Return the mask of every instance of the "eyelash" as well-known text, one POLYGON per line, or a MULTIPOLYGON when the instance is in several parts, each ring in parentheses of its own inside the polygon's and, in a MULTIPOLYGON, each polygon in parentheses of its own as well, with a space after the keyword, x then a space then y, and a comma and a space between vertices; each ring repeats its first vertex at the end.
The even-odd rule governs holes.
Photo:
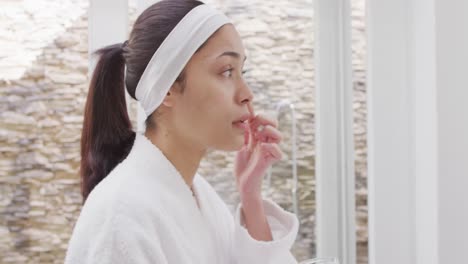
MULTIPOLYGON (((228 71, 232 72, 234 69, 235 68, 231 68, 223 72, 223 74, 226 72, 230 72, 228 71)), ((242 76, 243 75, 249 71, 247 70, 243 70, 242 72, 242 76)), ((228 77, 230 77, 233 75, 231 74, 229 75, 232 75, 228 77)))

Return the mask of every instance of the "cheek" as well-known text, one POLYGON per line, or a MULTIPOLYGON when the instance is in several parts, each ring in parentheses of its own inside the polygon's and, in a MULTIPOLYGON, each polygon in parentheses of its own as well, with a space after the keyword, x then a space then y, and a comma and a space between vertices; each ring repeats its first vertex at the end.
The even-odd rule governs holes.
POLYGON ((226 112, 231 106, 231 100, 227 94, 219 93, 212 96, 209 101, 207 100, 209 106, 211 111, 216 111, 221 112, 219 111, 226 112))
POLYGON ((205 103, 199 106, 199 110, 201 122, 198 125, 204 126, 200 129, 204 130, 208 137, 211 138, 207 140, 213 140, 218 141, 225 136, 230 133, 231 128, 232 116, 232 110, 227 97, 223 94, 219 93, 220 94, 212 94, 209 98, 205 98, 205 103))
POLYGON ((201 78, 198 79, 192 83, 191 89, 185 92, 188 92, 184 98, 184 103, 185 113, 188 119, 185 121, 191 124, 193 128, 197 127, 197 130, 201 130, 205 133, 215 136, 216 131, 221 131, 226 132, 225 130, 231 128, 225 123, 230 124, 230 119, 232 119, 232 111, 233 97, 232 90, 228 83, 223 82, 213 78, 205 77, 203 82, 200 82, 201 78))
POLYGON ((206 88, 206 92, 202 95, 198 95, 196 98, 197 109, 201 112, 210 112, 210 114, 215 113, 221 114, 222 113, 229 112, 229 108, 231 107, 232 101, 232 96, 229 91, 229 89, 225 89, 226 87, 219 85, 214 84, 206 88))

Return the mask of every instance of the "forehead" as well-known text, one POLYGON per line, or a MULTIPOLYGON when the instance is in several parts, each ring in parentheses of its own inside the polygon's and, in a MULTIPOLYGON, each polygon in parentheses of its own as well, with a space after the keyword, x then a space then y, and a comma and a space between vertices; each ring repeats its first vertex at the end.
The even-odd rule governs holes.
POLYGON ((215 59, 222 53, 227 51, 231 51, 240 54, 243 59, 245 57, 243 44, 239 34, 235 28, 232 24, 226 24, 216 31, 199 51, 199 56, 205 59, 215 59))

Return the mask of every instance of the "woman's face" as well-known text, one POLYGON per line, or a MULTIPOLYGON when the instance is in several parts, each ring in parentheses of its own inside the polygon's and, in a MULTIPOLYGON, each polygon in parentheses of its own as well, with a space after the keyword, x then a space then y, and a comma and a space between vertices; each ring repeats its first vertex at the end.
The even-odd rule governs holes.
POLYGON ((236 121, 247 118, 249 114, 249 109, 253 96, 242 75, 243 68, 246 57, 241 39, 233 25, 227 24, 220 28, 190 60, 185 69, 185 92, 174 94, 171 118, 175 129, 179 135, 192 144, 196 144, 208 149, 227 150, 238 150, 244 145, 244 129, 236 121))

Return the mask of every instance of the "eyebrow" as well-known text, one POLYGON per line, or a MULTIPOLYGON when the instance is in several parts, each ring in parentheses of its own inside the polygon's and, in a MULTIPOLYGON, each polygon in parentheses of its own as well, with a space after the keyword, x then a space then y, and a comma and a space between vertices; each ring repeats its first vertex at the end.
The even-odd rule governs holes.
MULTIPOLYGON (((233 57, 239 59, 240 59, 241 55, 239 53, 232 51, 228 51, 224 52, 216 58, 219 58, 223 56, 228 56, 233 57)), ((244 61, 246 61, 247 57, 246 55, 244 58, 244 61)))

